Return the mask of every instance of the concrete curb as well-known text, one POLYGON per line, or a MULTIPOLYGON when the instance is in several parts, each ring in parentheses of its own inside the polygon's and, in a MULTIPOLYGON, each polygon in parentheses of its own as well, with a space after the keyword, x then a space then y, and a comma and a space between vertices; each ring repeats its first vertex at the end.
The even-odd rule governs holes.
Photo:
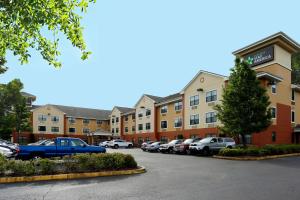
POLYGON ((85 178, 102 177, 112 176, 131 175, 145 173, 146 171, 145 167, 141 166, 137 169, 123 170, 109 171, 97 172, 77 173, 62 174, 50 175, 33 176, 13 177, 4 177, 0 178, 0 184, 7 183, 29 182, 41 181, 58 180, 62 180, 81 179, 85 178))
POLYGON ((300 153, 293 153, 291 154, 275 155, 268 156, 256 157, 236 157, 220 156, 214 155, 213 158, 222 159, 230 160, 245 161, 255 161, 264 160, 280 158, 289 157, 300 156, 300 153))

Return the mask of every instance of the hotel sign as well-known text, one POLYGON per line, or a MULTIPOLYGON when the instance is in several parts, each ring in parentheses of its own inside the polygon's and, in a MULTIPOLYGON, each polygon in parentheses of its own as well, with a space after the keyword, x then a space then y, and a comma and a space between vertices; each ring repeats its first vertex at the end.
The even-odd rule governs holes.
POLYGON ((245 56, 245 61, 250 65, 248 66, 253 67, 270 61, 274 60, 274 46, 272 45, 259 50, 253 53, 249 54, 245 56))

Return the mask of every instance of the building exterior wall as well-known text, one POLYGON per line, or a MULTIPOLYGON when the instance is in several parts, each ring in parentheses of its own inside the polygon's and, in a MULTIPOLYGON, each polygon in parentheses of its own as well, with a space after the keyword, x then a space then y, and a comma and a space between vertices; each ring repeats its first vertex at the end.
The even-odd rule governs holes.
POLYGON ((225 85, 224 78, 205 73, 202 73, 185 89, 184 94, 184 129, 186 130, 204 128, 213 128, 220 124, 219 120, 215 123, 206 123, 206 119, 205 114, 209 112, 213 112, 216 111, 212 108, 217 104, 219 104, 222 96, 222 89, 225 85), (217 100, 213 102, 207 103, 206 100, 206 93, 213 90, 217 90, 217 100), (195 106, 190 106, 190 97, 198 94, 199 98, 199 105, 195 106), (199 125, 190 125, 190 116, 199 114, 199 125), (201 88, 204 91, 197 91, 201 88))
POLYGON ((133 126, 135 130, 136 126, 135 115, 136 117, 135 111, 134 113, 128 114, 122 116, 122 125, 123 123, 122 131, 123 135, 132 135, 136 133, 136 132, 133 128, 133 126), (126 127, 128 128, 128 132, 125 131, 126 127), (126 122, 126 116, 128 120, 126 122))
POLYGON ((48 134, 63 135, 64 133, 64 113, 61 111, 52 106, 48 105, 46 105, 33 110, 32 113, 32 123, 33 133, 36 134, 48 134), (44 126, 46 127, 46 131, 39 131, 39 126, 44 126), (57 132, 53 132, 52 129, 51 131, 52 127, 58 127, 59 129, 59 131, 57 132), (55 122, 56 121, 52 121, 52 117, 54 117, 54 116, 58 117, 59 120, 55 122), (41 116, 42 115, 45 117, 45 121, 39 120, 39 116, 41 116))
POLYGON ((295 100, 296 101, 292 102, 292 109, 295 113, 295 123, 292 125, 295 125, 300 124, 300 93, 299 91, 295 91, 295 100))
POLYGON ((114 133, 114 136, 120 136, 122 128, 121 130, 121 112, 116 108, 115 107, 112 111, 110 118, 110 128, 112 133, 114 133), (119 119, 119 122, 116 122, 117 119, 119 119), (118 132, 116 131, 117 129, 118 131, 118 132))
POLYGON ((140 100, 136 106, 136 132, 137 134, 148 133, 154 133, 155 113, 155 108, 154 101, 148 97, 147 96, 143 96, 140 100), (150 123, 150 129, 148 130, 146 130, 146 124, 149 123, 150 123), (149 110, 150 110, 151 114, 148 116, 146 116, 146 111, 149 110), (139 124, 142 124, 143 128, 143 130, 139 130, 139 124), (139 117, 139 114, 142 114, 142 117, 139 117))
POLYGON ((75 122, 73 123, 70 119, 73 117, 69 116, 67 117, 66 118, 66 132, 64 132, 68 135, 85 135, 88 133, 84 133, 83 130, 84 129, 88 129, 90 133, 91 132, 94 132, 98 130, 106 131, 110 131, 109 122, 109 120, 98 120, 101 121, 101 124, 97 124, 97 120, 95 119, 89 119, 89 123, 84 123, 84 118, 75 118, 75 122), (70 128, 75 128, 75 133, 70 132, 70 128))

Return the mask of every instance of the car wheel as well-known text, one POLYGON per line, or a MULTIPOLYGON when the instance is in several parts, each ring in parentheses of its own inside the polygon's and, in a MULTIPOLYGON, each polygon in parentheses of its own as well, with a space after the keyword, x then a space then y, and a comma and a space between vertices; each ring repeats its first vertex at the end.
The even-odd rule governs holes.
POLYGON ((203 150, 203 154, 204 156, 208 156, 210 153, 209 147, 204 147, 203 150))
POLYGON ((171 147, 168 149, 168 153, 173 153, 174 151, 173 147, 171 147))
POLYGON ((119 147, 119 145, 115 144, 114 147, 116 149, 120 148, 119 147))
POLYGON ((191 155, 191 152, 188 148, 185 152, 187 155, 191 155))
POLYGON ((134 145, 130 144, 129 143, 128 148, 132 148, 132 146, 134 145))
POLYGON ((108 148, 108 145, 105 145, 105 148, 108 148))

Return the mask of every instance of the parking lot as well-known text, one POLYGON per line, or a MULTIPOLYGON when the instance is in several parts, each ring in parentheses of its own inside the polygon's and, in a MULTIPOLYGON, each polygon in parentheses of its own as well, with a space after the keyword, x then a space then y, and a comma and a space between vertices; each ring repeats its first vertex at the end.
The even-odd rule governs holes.
POLYGON ((143 152, 139 149, 109 149, 108 152, 119 152, 132 154, 136 159, 139 164, 147 167, 147 173, 138 175, 115 177, 103 177, 91 179, 66 181, 43 182, 0 185, 0 199, 26 200, 41 199, 48 199, 55 200, 62 199, 83 200, 92 199, 110 200, 131 199, 129 200, 142 199, 146 200, 161 199, 175 200, 184 199, 206 199, 210 200, 221 199, 240 199, 247 200, 258 199, 262 200, 266 199, 281 199, 298 200, 300 196, 300 191, 299 187, 300 183, 300 158, 298 157, 273 160, 259 161, 240 161, 220 160, 209 157, 194 156, 154 153, 143 152))

